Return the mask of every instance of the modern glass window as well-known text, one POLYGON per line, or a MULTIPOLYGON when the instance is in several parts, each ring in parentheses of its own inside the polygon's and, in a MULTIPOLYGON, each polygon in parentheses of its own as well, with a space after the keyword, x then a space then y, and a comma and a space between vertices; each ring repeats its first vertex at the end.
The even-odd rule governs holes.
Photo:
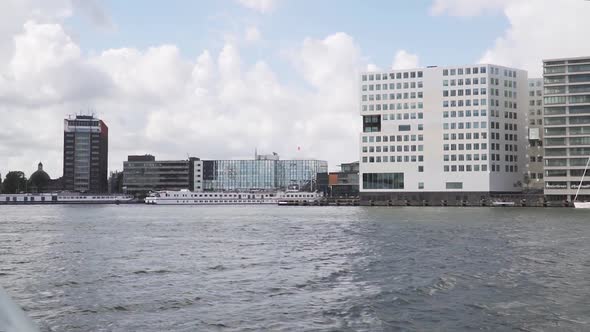
POLYGON ((363 173, 363 189, 404 189, 404 173, 363 173))
POLYGON ((570 155, 575 156, 590 155, 590 148, 570 148, 569 151, 570 155))
MULTIPOLYGON (((565 86, 553 86, 555 87, 550 86, 546 88, 545 87, 544 93, 545 95, 556 94, 562 94, 566 93, 566 91, 565 86)), ((530 91, 530 92, 534 97, 534 91, 530 91)))
POLYGON ((568 140, 570 140, 570 145, 590 145, 590 137, 572 137, 568 140))
POLYGON ((565 114, 566 112, 566 111, 565 107, 547 107, 544 112, 546 116, 547 115, 556 115, 565 114))
MULTIPOLYGON (((588 159, 586 158, 581 158, 583 159, 577 158, 575 159, 570 159, 570 166, 580 166, 584 167, 586 164, 588 159)), ((564 164, 563 166, 565 166, 564 164)))
POLYGON ((578 65, 572 65, 568 66, 568 71, 571 72, 581 72, 590 71, 590 64, 582 64, 578 65))
POLYGON ((545 135, 550 136, 559 136, 566 135, 566 128, 562 127, 557 127, 553 128, 545 128, 545 135))
POLYGON ((545 125, 562 125, 566 124, 566 118, 564 117, 548 117, 546 118, 545 119, 545 125))
MULTIPOLYGON (((569 128, 570 132, 570 135, 590 135, 590 128, 589 126, 586 126, 582 127, 571 127, 569 128)), ((553 129, 552 127, 551 129, 553 129)))
POLYGON ((584 103, 590 103, 590 95, 583 95, 579 96, 570 96, 569 99, 569 103, 573 104, 584 103))
POLYGON ((556 167, 567 166, 567 159, 545 159, 545 166, 552 167, 556 167))
MULTIPOLYGON (((569 123, 573 125, 584 124, 590 124, 590 116, 573 116, 569 118, 569 123)), ((547 117, 546 120, 548 119, 547 117)))
POLYGON ((570 106, 569 109, 569 113, 572 114, 590 114, 590 106, 570 106))
POLYGON ((461 182, 446 182, 446 189, 463 189, 463 183, 461 182))
POLYGON ((569 82, 571 83, 575 83, 590 82, 590 75, 572 75, 570 76, 569 77, 569 82))
MULTIPOLYGON (((567 149, 565 148, 555 148, 553 149, 545 149, 545 156, 566 156, 567 154, 567 149)), ((538 157, 536 158, 541 159, 537 161, 542 161, 542 157, 540 156, 538 157)), ((531 159, 533 159, 536 157, 532 156, 531 159)), ((530 160, 533 161, 534 163, 534 160, 530 160)))

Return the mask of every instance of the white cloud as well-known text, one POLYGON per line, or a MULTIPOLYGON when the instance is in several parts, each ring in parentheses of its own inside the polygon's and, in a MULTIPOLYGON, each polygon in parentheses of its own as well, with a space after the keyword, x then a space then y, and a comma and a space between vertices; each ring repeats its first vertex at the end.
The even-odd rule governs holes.
POLYGON ((71 15, 72 9, 69 0, 48 0, 44 1, 26 0, 4 0, 0 2, 0 34, 0 72, 11 59, 14 52, 14 43, 12 37, 18 33, 23 29, 23 23, 29 20, 33 20, 48 23, 71 15))
POLYGON ((417 55, 409 53, 405 50, 401 50, 396 53, 392 66, 392 69, 411 69, 419 67, 419 59, 417 55))
POLYGON ((247 8, 263 13, 267 13, 271 11, 275 6, 276 4, 276 0, 237 0, 240 4, 247 8))
POLYGON ((63 118, 69 114, 92 110, 109 125, 109 163, 111 169, 121 169, 127 154, 152 153, 158 158, 185 158, 187 154, 207 158, 249 158, 256 147, 262 152, 277 151, 283 158, 312 157, 328 160, 333 169, 338 163, 358 159, 357 149, 333 149, 334 146, 350 147, 357 145, 360 120, 356 106, 355 76, 363 66, 359 48, 349 34, 337 33, 322 39, 307 38, 289 53, 297 74, 308 86, 300 88, 282 84, 271 67, 264 60, 248 64, 242 59, 238 45, 228 40, 220 52, 203 51, 196 59, 186 59, 175 45, 158 45, 146 49, 126 48, 109 49, 97 54, 85 54, 59 23, 44 23, 28 20, 12 38, 12 53, 4 67, 0 67, 0 119, 9 125, 0 134, 0 170, 3 174, 12 169, 20 169, 30 174, 41 160, 52 177, 61 176, 63 118))
POLYGON ((369 72, 375 72, 380 70, 380 68, 375 64, 370 63, 370 64, 367 65, 367 69, 365 69, 369 72))
POLYGON ((25 78, 29 75, 35 75, 49 68, 53 68, 61 66, 65 63, 80 58, 80 49, 63 30, 60 24, 39 24, 33 21, 29 21, 24 24, 24 33, 18 35, 14 38, 15 52, 11 62, 12 73, 17 80, 25 78))
POLYGON ((484 52, 479 62, 496 64, 517 67, 529 71, 529 77, 540 77, 542 73, 542 59, 590 55, 590 44, 584 41, 583 32, 590 31, 590 2, 575 0, 537 0, 533 1, 521 0, 503 0, 483 1, 461 0, 436 0, 431 10, 437 14, 447 13, 451 15, 468 16, 484 14, 490 9, 499 9, 508 18, 509 26, 503 34, 497 38, 492 46, 484 52))
POLYGON ((245 33, 245 40, 248 42, 256 42, 261 40, 261 34, 258 28, 254 26, 249 26, 251 27, 247 27, 245 33))
POLYGON ((355 84, 354 75, 362 65, 360 61, 360 49, 351 36, 345 33, 339 32, 320 40, 306 37, 301 48, 295 55, 296 63, 302 74, 310 84, 319 89, 331 89, 337 86, 333 83, 340 82, 343 78, 350 82, 343 82, 343 84, 355 84))
POLYGON ((453 16, 460 16, 464 17, 471 16, 476 16, 484 13, 488 13, 500 11, 508 4, 518 1, 522 2, 528 0, 434 0, 434 1, 430 9, 431 14, 436 15, 440 15, 447 14, 453 16))

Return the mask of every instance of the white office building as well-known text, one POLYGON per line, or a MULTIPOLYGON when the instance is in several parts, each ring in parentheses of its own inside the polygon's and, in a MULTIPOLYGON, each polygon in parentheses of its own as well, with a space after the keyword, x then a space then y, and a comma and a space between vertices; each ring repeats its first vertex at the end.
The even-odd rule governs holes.
MULTIPOLYGON (((590 57, 556 59, 544 60, 544 117, 545 195, 550 200, 573 200, 582 178, 590 153, 590 57)), ((590 172, 587 172, 582 184, 579 199, 584 200, 590 199, 590 172)))
POLYGON ((465 194, 471 197, 483 197, 492 193, 511 193, 521 191, 525 167, 526 143, 525 114, 528 102, 527 71, 486 64, 447 67, 432 67, 408 70, 396 70, 360 73, 360 112, 363 124, 363 131, 360 136, 360 194, 373 200, 392 199, 400 194, 416 194, 424 199, 424 193, 465 194))

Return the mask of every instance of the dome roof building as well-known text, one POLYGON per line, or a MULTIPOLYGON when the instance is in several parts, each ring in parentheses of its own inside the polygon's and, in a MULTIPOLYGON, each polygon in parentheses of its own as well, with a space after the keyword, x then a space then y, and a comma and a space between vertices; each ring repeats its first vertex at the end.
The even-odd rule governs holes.
POLYGON ((30 176, 29 183, 31 190, 38 192, 42 192, 46 190, 50 181, 50 177, 43 169, 43 165, 40 161, 38 165, 38 170, 36 171, 30 176))

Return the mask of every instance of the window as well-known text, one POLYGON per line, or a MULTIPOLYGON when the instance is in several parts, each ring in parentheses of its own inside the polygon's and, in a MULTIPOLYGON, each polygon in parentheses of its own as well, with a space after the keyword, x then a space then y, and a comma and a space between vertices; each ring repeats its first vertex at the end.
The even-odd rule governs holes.
POLYGON ((463 183, 461 182, 446 182, 446 189, 463 189, 463 183))
POLYGON ((363 189, 404 189, 404 173, 365 173, 362 175, 363 183, 363 189))

